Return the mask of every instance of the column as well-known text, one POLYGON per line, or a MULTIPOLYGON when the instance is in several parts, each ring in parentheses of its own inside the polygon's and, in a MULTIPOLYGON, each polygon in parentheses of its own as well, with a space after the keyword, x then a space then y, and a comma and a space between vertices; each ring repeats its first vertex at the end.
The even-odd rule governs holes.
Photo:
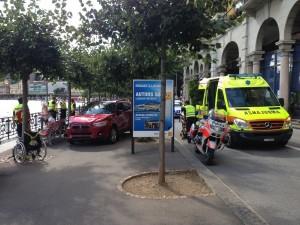
POLYGON ((221 76, 225 76, 226 70, 226 66, 224 65, 219 65, 221 66, 217 67, 218 75, 221 76))
POLYGON ((255 74, 261 73, 260 72, 260 64, 263 59, 263 57, 261 56, 263 56, 265 52, 263 51, 255 51, 253 52, 248 55, 249 61, 250 63, 251 61, 252 66, 252 70, 249 67, 248 70, 253 71, 251 72, 255 74))
POLYGON ((276 43, 277 47, 278 45, 279 50, 278 52, 280 56, 280 73, 279 92, 279 97, 284 99, 284 105, 285 109, 288 109, 289 105, 289 92, 290 88, 289 69, 289 60, 290 54, 293 50, 292 49, 292 45, 296 42, 294 41, 289 41, 283 40, 276 43))
POLYGON ((248 74, 252 74, 253 72, 253 63, 249 61, 247 63, 247 72, 248 74))

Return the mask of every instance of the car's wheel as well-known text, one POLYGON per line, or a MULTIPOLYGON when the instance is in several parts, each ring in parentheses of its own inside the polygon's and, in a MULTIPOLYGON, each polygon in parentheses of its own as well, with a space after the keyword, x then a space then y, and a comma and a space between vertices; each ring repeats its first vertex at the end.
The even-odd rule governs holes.
POLYGON ((109 142, 112 144, 116 143, 118 139, 118 133, 116 128, 114 127, 112 127, 109 138, 109 142))

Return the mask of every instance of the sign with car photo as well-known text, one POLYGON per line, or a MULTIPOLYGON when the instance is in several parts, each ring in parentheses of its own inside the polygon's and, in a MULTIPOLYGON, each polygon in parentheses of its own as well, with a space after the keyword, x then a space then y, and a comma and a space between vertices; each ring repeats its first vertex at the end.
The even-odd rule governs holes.
MULTIPOLYGON (((159 137, 159 121, 160 117, 161 85, 161 80, 134 80, 133 83, 133 137, 159 137)), ((165 132, 168 137, 173 137, 173 80, 166 80, 166 105, 165 128, 165 132)))

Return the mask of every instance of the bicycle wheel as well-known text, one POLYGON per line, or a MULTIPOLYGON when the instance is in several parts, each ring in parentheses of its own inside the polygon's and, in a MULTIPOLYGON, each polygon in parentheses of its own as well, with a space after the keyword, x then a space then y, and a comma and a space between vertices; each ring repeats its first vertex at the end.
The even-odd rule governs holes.
POLYGON ((18 142, 13 149, 13 157, 16 163, 24 163, 24 162, 26 159, 26 151, 25 146, 22 142, 18 142))
POLYGON ((46 141, 42 141, 42 145, 40 149, 39 155, 36 156, 36 159, 40 161, 43 161, 47 155, 47 146, 45 142, 46 141))

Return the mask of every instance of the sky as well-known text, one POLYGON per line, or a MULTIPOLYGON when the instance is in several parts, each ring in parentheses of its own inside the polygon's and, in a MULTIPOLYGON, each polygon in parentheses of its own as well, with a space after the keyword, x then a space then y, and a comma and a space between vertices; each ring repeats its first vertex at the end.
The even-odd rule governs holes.
MULTIPOLYGON (((79 1, 80 0, 67 0, 67 4, 66 8, 68 12, 69 11, 72 12, 73 16, 70 22, 73 26, 77 26, 80 24, 80 20, 79 13, 81 11, 81 7, 79 1)), ((39 2, 40 7, 44 9, 53 9, 55 8, 53 4, 52 5, 52 0, 40 0, 39 2)))
MULTIPOLYGON (((79 0, 67 0, 67 5, 66 7, 67 11, 73 12, 72 13, 73 15, 71 20, 70 21, 71 25, 78 27, 80 23, 80 18, 79 13, 81 10, 81 6, 79 0)), ((38 0, 39 4, 39 6, 43 9, 53 9, 55 8, 53 4, 52 5, 52 0, 38 0)), ((91 0, 92 4, 96 7, 99 6, 97 0, 91 0)), ((2 5, 0 1, 0 10, 2 7, 2 5)), ((25 0, 25 2, 29 2, 29 0, 25 0)))

